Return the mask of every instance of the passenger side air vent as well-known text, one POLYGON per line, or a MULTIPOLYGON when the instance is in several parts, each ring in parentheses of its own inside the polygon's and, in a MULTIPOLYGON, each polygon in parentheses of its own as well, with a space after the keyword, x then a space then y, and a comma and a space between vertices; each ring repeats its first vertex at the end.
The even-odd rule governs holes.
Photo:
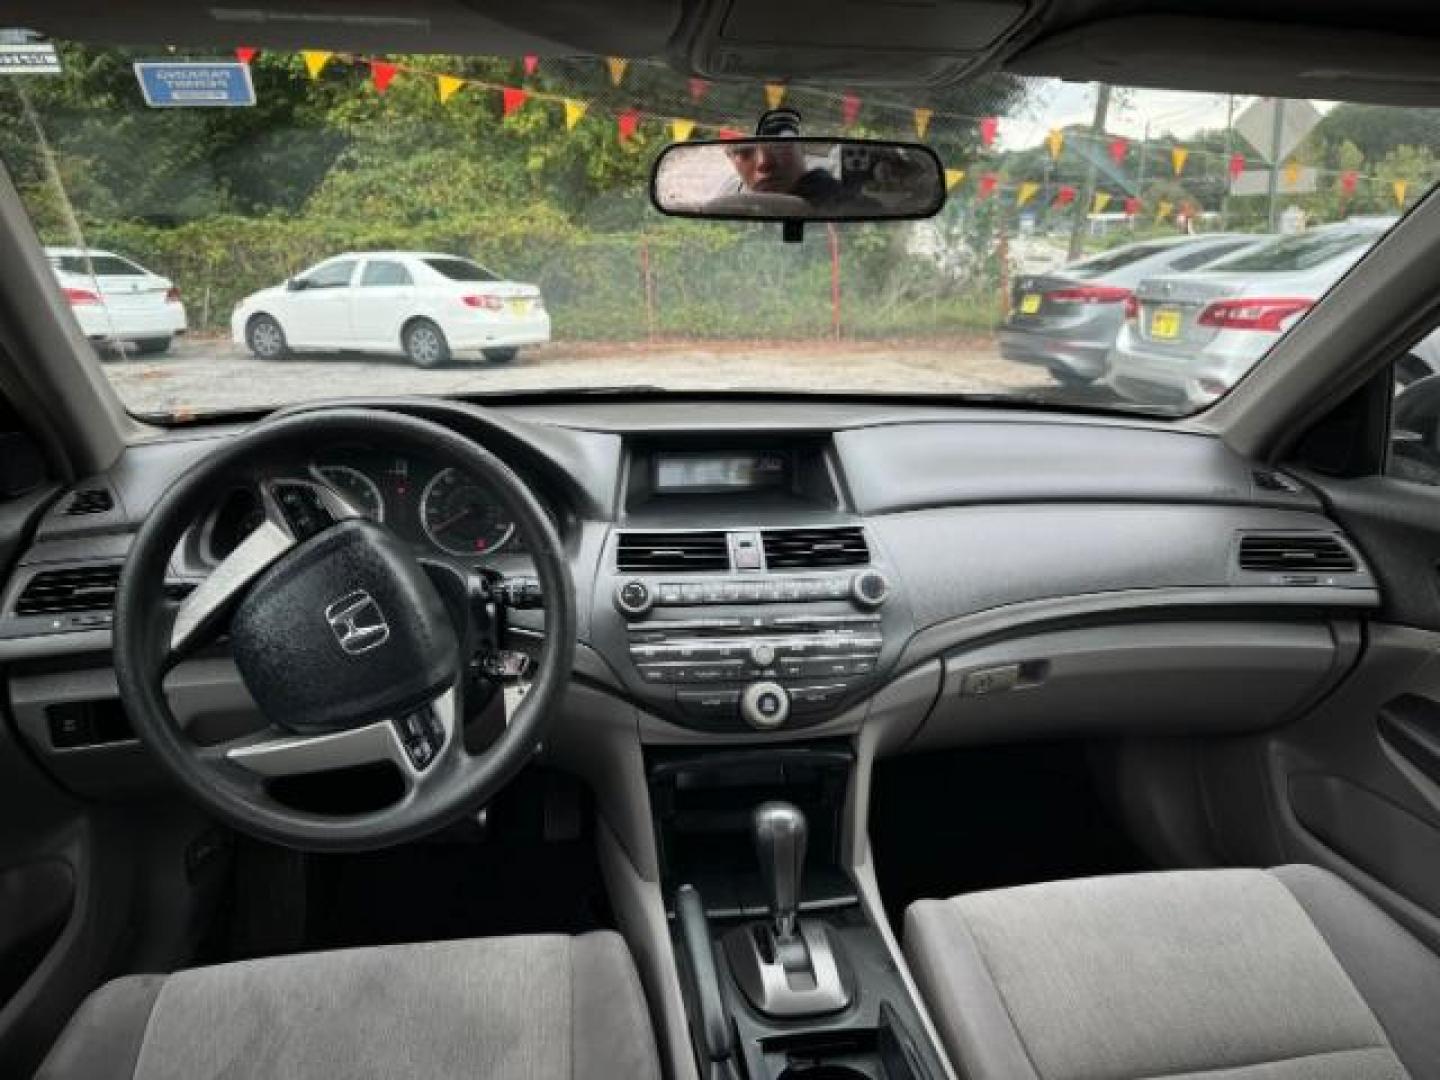
POLYGON ((858 527, 767 529, 762 532, 767 569, 828 567, 862 565, 869 563, 869 553, 863 530, 858 527))
POLYGON ((722 531, 695 531, 691 532, 627 532, 620 535, 617 552, 617 566, 620 571, 682 572, 709 571, 729 571, 730 565, 726 533, 722 531))
POLYGON ((1358 568, 1355 558, 1335 535, 1325 533, 1303 534, 1259 534, 1243 535, 1239 550, 1240 570, 1267 573, 1354 573, 1358 568))
POLYGON ((119 563, 41 571, 29 580, 15 606, 15 615, 31 615, 110 610, 113 606, 121 568, 119 563))
POLYGON ((1302 493, 1302 489, 1297 482, 1281 473, 1272 470, 1260 469, 1254 469, 1251 474, 1256 488, 1265 491, 1298 494, 1302 493))
POLYGON ((106 488, 97 488, 93 489, 83 489, 74 493, 64 512, 68 516, 74 516, 108 512, 114 508, 113 496, 106 488))

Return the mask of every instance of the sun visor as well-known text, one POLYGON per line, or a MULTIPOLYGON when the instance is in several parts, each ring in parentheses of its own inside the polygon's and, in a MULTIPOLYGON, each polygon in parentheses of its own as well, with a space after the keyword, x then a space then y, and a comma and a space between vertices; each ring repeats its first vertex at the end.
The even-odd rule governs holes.
POLYGON ((692 42, 691 61, 697 73, 715 79, 755 79, 786 78, 799 81, 844 81, 850 84, 924 85, 950 79, 999 44, 1024 18, 1031 5, 1019 0, 905 0, 799 0, 781 5, 768 0, 721 0, 709 7, 692 42))

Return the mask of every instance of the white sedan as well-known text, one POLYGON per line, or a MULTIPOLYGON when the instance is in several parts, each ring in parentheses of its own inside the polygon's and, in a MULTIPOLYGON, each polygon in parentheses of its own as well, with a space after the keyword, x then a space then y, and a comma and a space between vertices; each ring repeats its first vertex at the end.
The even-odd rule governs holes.
POLYGON ((187 331, 186 314, 178 290, 171 280, 149 271, 129 259, 111 252, 89 249, 53 247, 44 249, 63 293, 83 333, 92 340, 111 345, 133 345, 140 353, 162 353, 168 349, 174 336, 187 331))
POLYGON ((512 361, 520 347, 549 341, 551 323, 537 286, 504 280, 472 260, 446 254, 391 251, 341 254, 325 260, 284 283, 243 298, 231 317, 232 338, 260 359, 275 360, 297 351, 354 351, 407 356, 417 366, 432 367, 447 363, 455 353, 479 351, 490 362, 512 361))

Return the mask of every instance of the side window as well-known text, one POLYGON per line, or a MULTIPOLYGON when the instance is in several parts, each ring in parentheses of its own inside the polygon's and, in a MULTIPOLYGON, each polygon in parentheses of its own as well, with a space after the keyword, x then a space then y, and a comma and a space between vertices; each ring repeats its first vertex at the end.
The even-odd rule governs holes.
POLYGON ((1395 395, 1391 424, 1391 450, 1387 472, 1393 477, 1440 487, 1440 330, 1415 345, 1394 366, 1395 395))
POLYGON ((1242 247, 1249 245, 1249 240, 1232 244, 1206 246, 1200 251, 1188 253, 1177 258, 1172 262, 1171 270, 1177 272, 1183 272, 1196 269, 1237 251, 1242 247))
POLYGON ((365 264, 359 284, 363 286, 391 286, 412 284, 412 278, 407 268, 399 262, 371 260, 365 264))
POLYGON ((349 284, 355 265, 354 260, 346 260, 338 262, 327 264, 306 276, 307 287, 311 289, 343 287, 349 284))

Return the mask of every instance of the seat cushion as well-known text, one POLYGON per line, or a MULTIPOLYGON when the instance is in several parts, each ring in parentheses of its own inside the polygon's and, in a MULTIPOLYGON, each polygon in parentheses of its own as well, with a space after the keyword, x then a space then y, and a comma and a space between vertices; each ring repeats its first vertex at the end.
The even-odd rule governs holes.
POLYGON ((620 1076, 654 1080, 659 1074, 653 1033, 631 957, 619 935, 607 932, 579 936, 512 937, 340 951, 261 960, 183 971, 170 976, 123 979, 100 989, 79 1011, 42 1067, 36 1080, 303 1080, 307 1078, 534 1078, 538 1080, 596 1080, 620 1076))
POLYGON ((1378 1018, 1303 905, 1286 885, 1285 871, 1227 870, 1147 874, 1074 880, 917 902, 907 912, 904 950, 952 1059, 971 1080, 1131 1080, 1199 1077, 1214 1080, 1402 1080, 1408 1075, 1378 1018))

